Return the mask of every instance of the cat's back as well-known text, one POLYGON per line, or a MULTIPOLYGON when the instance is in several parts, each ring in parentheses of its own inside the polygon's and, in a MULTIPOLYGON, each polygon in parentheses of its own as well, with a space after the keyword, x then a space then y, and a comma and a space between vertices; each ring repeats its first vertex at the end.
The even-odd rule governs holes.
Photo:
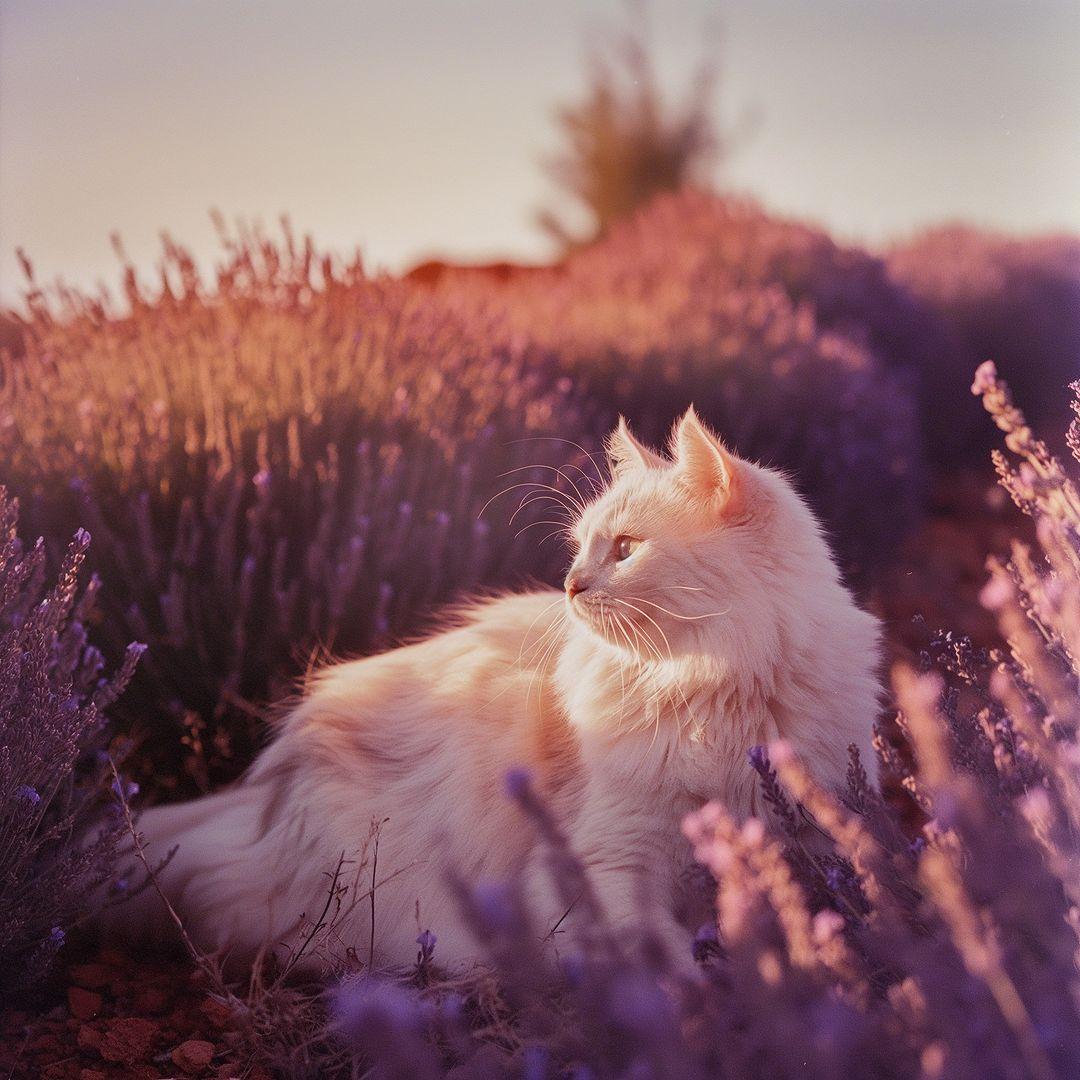
POLYGON ((568 730, 552 686, 564 615, 562 594, 551 589, 483 599, 449 612, 441 628, 423 638, 376 655, 329 666, 315 676, 306 697, 286 716, 277 740, 253 771, 256 778, 302 746, 303 753, 376 775, 380 785, 413 781, 427 769, 443 771, 458 762, 464 784, 468 776, 495 783, 509 765, 526 765, 550 772, 556 760, 572 755, 568 730))
POLYGON ((447 611, 435 628, 421 637, 375 655, 328 666, 315 677, 311 697, 326 700, 342 696, 392 698, 411 690, 444 698, 475 692, 479 697, 468 704, 480 705, 484 687, 508 690, 508 684, 524 682, 542 670, 557 650, 564 617, 562 593, 554 590, 536 590, 475 600, 447 611))

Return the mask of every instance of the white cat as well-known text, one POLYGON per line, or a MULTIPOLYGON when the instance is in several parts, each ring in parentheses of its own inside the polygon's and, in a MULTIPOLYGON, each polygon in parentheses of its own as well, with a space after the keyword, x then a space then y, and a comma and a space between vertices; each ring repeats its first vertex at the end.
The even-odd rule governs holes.
MULTIPOLYGON (((159 881, 197 944, 244 960, 264 946, 293 950, 324 907, 331 874, 344 854, 343 880, 356 875, 361 892, 376 881, 374 910, 367 899, 338 921, 337 940, 384 966, 413 961, 419 927, 438 934, 437 959, 453 967, 481 953, 465 926, 446 871, 470 882, 525 873, 541 932, 560 918, 559 903, 535 865, 536 835, 503 790, 508 769, 525 765, 567 830, 609 918, 617 926, 636 921, 647 903, 651 923, 672 948, 688 956, 689 937, 676 921, 676 885, 691 858, 679 827, 686 813, 715 798, 741 816, 760 811, 747 748, 783 737, 825 785, 841 786, 851 742, 874 777, 871 730, 878 706, 878 625, 849 597, 813 516, 782 475, 731 455, 689 410, 673 430, 670 461, 637 443, 623 421, 607 443, 613 479, 596 499, 576 506, 571 532, 576 554, 562 592, 540 591, 477 602, 450 627, 414 645, 324 669, 281 723, 275 740, 236 787, 188 804, 149 809, 139 820, 151 859, 177 848, 159 881), (373 821, 380 822, 377 869, 369 839, 373 821)), ((141 936, 160 933, 170 925, 160 898, 150 889, 112 915, 116 929, 141 936)))

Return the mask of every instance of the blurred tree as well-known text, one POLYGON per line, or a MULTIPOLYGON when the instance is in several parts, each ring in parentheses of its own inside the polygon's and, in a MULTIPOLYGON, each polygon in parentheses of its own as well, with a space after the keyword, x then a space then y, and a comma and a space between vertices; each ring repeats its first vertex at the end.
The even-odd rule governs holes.
POLYGON ((610 47, 593 48, 587 58, 589 84, 582 101, 560 107, 555 114, 564 139, 564 148, 546 163, 547 170, 561 189, 575 200, 591 219, 588 233, 579 233, 555 211, 546 208, 537 217, 542 227, 565 251, 605 235, 610 226, 656 196, 691 184, 708 188, 713 167, 727 156, 732 139, 719 131, 714 112, 714 93, 719 72, 715 57, 706 57, 698 68, 686 98, 679 106, 666 102, 650 56, 643 10, 634 4, 630 28, 610 47))

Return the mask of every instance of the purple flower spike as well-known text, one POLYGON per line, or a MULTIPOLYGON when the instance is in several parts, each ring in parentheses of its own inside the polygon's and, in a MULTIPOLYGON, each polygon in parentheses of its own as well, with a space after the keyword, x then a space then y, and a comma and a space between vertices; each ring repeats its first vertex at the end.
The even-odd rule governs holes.
POLYGON ((38 805, 41 800, 41 796, 33 787, 26 785, 22 785, 17 788, 15 793, 18 798, 28 803, 32 806, 38 805))
POLYGON ((756 745, 747 750, 747 759, 749 763, 756 771, 761 772, 768 768, 769 763, 766 748, 762 745, 756 745))
POLYGON ((531 789, 532 783, 532 772, 525 767, 512 767, 505 775, 505 787, 508 797, 515 800, 519 800, 525 797, 531 789))
POLYGON ((140 789, 138 783, 132 781, 114 780, 112 784, 112 790, 118 799, 129 800, 138 794, 140 789))

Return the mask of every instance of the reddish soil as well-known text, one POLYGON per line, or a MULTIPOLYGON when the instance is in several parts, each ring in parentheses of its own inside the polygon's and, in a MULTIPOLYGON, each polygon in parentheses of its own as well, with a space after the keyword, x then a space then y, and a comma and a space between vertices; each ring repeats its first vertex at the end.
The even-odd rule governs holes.
POLYGON ((249 1080, 270 1080, 264 1069, 247 1064, 233 1034, 229 1010, 208 992, 204 978, 186 958, 173 956, 140 956, 109 948, 91 950, 76 943, 69 948, 68 964, 59 966, 40 1000, 5 1011, 0 1019, 0 1074, 19 1080, 142 1080, 167 1077, 242 1078, 249 1080))
POLYGON ((954 634, 970 636, 976 645, 987 647, 1002 644, 995 619, 979 602, 979 594, 987 580, 987 560, 990 555, 1007 556, 1012 540, 1033 540, 1030 521, 1014 507, 1005 491, 984 474, 953 477, 937 485, 926 520, 906 539, 896 561, 870 599, 871 606, 883 620, 890 654, 897 658, 918 652, 938 630, 951 630, 954 634))

